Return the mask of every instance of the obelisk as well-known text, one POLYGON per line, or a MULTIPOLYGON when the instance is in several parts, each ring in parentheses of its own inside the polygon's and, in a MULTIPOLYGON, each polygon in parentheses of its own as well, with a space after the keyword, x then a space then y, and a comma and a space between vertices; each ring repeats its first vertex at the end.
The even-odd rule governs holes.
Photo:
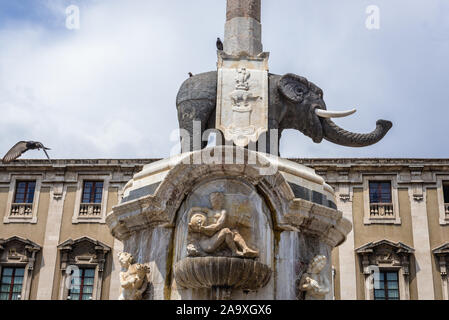
POLYGON ((225 29, 224 52, 230 55, 238 55, 245 53, 250 56, 256 56, 264 51, 263 50, 261 39, 261 0, 227 0, 227 8, 225 29))
POLYGON ((224 51, 218 51, 217 74, 217 93, 216 128, 223 132, 226 141, 231 141, 239 147, 246 147, 251 142, 256 143, 261 135, 268 131, 268 63, 269 53, 263 52, 261 40, 261 0, 227 0, 227 8, 225 30, 224 51))

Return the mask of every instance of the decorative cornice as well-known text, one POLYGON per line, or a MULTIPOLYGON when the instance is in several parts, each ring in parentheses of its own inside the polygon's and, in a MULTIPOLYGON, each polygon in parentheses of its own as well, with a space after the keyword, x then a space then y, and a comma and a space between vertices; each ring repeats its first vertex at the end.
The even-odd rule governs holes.
POLYGON ((447 270, 449 266, 449 242, 448 242, 432 250, 433 253, 436 257, 438 261, 441 276, 446 278, 447 274, 447 270))
POLYGON ((367 253, 371 253, 377 248, 384 245, 390 246, 396 253, 413 254, 415 250, 401 242, 399 242, 395 243, 389 240, 386 239, 382 240, 368 243, 356 249, 355 250, 356 253, 361 254, 367 253))
POLYGON ((42 247, 34 242, 30 240, 22 238, 17 236, 15 236, 5 239, 0 239, 0 250, 3 250, 7 245, 9 243, 13 241, 17 241, 22 243, 28 251, 39 251, 42 247))
POLYGON ((433 249, 432 252, 435 254, 441 255, 445 255, 449 256, 449 242, 438 247, 433 249))
POLYGON ((78 244, 86 241, 90 243, 95 246, 95 250, 100 250, 104 252, 108 252, 112 249, 110 247, 97 240, 95 240, 89 237, 85 236, 74 240, 72 239, 68 239, 63 242, 57 246, 59 250, 72 250, 73 246, 75 246, 78 244))

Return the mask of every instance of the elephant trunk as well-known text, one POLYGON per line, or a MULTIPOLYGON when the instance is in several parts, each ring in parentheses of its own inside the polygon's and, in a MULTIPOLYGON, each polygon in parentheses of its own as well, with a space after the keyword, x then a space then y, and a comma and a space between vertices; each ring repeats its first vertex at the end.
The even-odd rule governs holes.
POLYGON ((371 145, 376 143, 381 140, 392 127, 392 122, 385 120, 378 120, 376 123, 376 129, 370 133, 364 134, 350 132, 343 129, 337 125, 330 119, 322 119, 322 124, 324 136, 325 139, 333 143, 345 146, 352 147, 363 147, 371 145))

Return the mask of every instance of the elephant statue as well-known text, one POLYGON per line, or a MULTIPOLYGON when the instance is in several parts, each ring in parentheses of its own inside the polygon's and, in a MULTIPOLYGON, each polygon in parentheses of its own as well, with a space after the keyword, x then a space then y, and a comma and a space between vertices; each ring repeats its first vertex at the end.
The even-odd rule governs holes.
MULTIPOLYGON (((314 84, 303 77, 290 73, 282 76, 274 74, 269 74, 269 96, 268 119, 268 129, 278 129, 278 139, 280 139, 283 129, 296 129, 312 139, 316 143, 320 143, 324 139, 343 146, 356 147, 362 147, 374 144, 381 140, 392 127, 392 122, 385 120, 377 120, 376 129, 370 133, 363 134, 346 131, 333 122, 331 118, 343 117, 351 114, 356 111, 334 112, 326 110, 326 105, 323 99, 323 91, 314 84)), ((194 120, 201 130, 201 136, 207 129, 215 129, 217 90, 217 72, 213 71, 196 75, 188 79, 182 84, 177 96, 177 109, 180 129, 184 129, 190 136, 188 151, 206 147, 208 141, 201 141, 201 137, 196 137, 202 142, 193 145, 194 120)), ((271 153, 269 149, 269 133, 266 138, 267 143, 266 152, 271 153)))

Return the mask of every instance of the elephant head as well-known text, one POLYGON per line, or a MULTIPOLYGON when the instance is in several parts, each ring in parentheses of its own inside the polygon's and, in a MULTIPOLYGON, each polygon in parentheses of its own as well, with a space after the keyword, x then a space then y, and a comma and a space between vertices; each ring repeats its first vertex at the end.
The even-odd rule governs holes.
POLYGON ((326 106, 323 97, 323 91, 313 83, 304 78, 294 74, 286 74, 279 79, 278 84, 278 90, 285 99, 288 105, 287 111, 280 124, 280 129, 297 129, 307 136, 311 137, 315 143, 320 143, 323 138, 329 141, 340 145, 352 147, 362 147, 374 144, 381 140, 392 127, 392 122, 385 120, 378 120, 376 124, 376 129, 370 133, 365 134, 355 133, 342 129, 330 119, 347 116, 354 113, 356 109, 340 112, 334 112, 326 110, 326 106))

